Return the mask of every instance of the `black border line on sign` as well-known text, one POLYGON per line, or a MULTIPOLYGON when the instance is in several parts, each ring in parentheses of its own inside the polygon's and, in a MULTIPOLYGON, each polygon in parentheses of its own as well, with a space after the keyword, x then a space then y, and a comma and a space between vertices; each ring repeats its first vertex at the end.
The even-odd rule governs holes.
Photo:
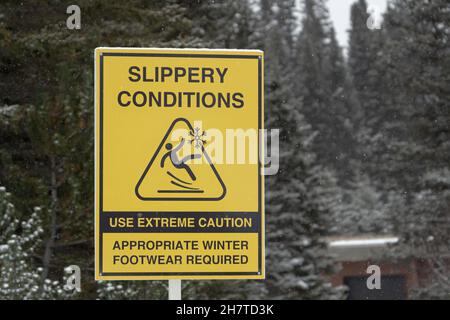
MULTIPOLYGON (((99 176, 99 214, 103 214, 103 133, 104 129, 103 114, 103 60, 105 56, 144 57, 205 58, 238 59, 258 59, 258 131, 262 128, 262 62, 262 55, 244 55, 210 54, 153 53, 142 53, 104 52, 99 52, 100 66, 100 102, 99 104, 100 108, 99 112, 100 118, 100 136, 99 147, 100 151, 99 176)), ((261 205, 263 200, 261 196, 262 187, 261 182, 261 161, 258 161, 258 211, 261 221, 261 225, 258 234, 258 240, 259 244, 258 253, 258 272, 125 272, 121 273, 113 272, 103 272, 103 232, 100 231, 100 226, 95 226, 99 232, 99 255, 98 259, 99 263, 99 276, 169 276, 225 276, 229 275, 232 276, 261 275, 262 271, 262 250, 263 246, 262 239, 262 229, 265 233, 265 227, 263 226, 261 205)), ((259 131, 258 134, 258 155, 260 155, 260 143, 261 135, 259 131)), ((228 212, 231 214, 234 212, 228 212)))

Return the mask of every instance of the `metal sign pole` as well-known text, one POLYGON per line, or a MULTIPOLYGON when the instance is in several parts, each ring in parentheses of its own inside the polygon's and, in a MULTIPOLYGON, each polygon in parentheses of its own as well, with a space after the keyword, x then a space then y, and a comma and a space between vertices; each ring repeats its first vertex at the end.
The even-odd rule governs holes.
POLYGON ((169 300, 181 300, 181 279, 175 279, 173 280, 169 280, 169 287, 168 292, 169 300))

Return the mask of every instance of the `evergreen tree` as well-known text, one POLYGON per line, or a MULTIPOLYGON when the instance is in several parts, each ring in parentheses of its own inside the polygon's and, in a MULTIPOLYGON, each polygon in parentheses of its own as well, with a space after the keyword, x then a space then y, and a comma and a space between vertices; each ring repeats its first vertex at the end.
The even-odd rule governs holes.
POLYGON ((330 131, 329 135, 332 135, 335 146, 334 154, 335 158, 331 162, 330 166, 336 171, 340 185, 347 186, 352 179, 355 173, 354 165, 357 160, 357 148, 358 142, 355 133, 357 129, 357 124, 359 108, 356 92, 351 81, 343 55, 342 50, 337 41, 334 28, 330 27, 330 42, 327 49, 327 77, 331 95, 329 101, 328 112, 333 119, 335 126, 329 128, 330 131))
POLYGON ((396 91, 391 93, 401 110, 401 123, 395 123, 398 127, 402 124, 404 132, 401 141, 397 145, 401 147, 397 153, 397 158, 389 158, 389 163, 398 180, 399 189, 405 194, 399 201, 401 208, 401 215, 396 216, 396 231, 402 236, 403 244, 402 250, 405 255, 422 259, 431 275, 429 280, 430 288, 422 292, 422 297, 426 294, 430 297, 447 297, 450 286, 450 269, 444 256, 450 251, 448 243, 449 226, 450 172, 448 166, 450 162, 450 150, 449 146, 450 136, 450 44, 449 40, 450 30, 450 5, 448 1, 438 0, 422 2, 407 0, 393 1, 386 17, 389 34, 387 56, 395 62, 390 75, 391 85, 395 84, 396 91), (447 288, 447 293, 443 294, 443 288, 447 288))
POLYGON ((343 191, 343 202, 340 210, 334 211, 332 225, 334 226, 329 230, 335 235, 346 235, 350 236, 364 234, 374 234, 379 235, 392 233, 392 224, 389 218, 389 210, 384 197, 385 194, 376 188, 368 175, 360 174, 356 174, 354 178, 349 185, 349 187, 343 191))
MULTIPOLYGON (((186 9, 185 13, 186 17, 190 23, 190 36, 189 47, 208 48, 228 48, 232 49, 243 48, 255 48, 255 35, 258 31, 255 22, 255 11, 251 4, 251 0, 224 0, 212 1, 202 0, 200 1, 178 1, 186 9)), ((182 47, 187 46, 183 43, 182 47)))
POLYGON ((387 133, 384 123, 386 116, 389 112, 386 104, 387 96, 385 89, 385 68, 383 58, 384 49, 383 44, 384 34, 382 30, 372 30, 367 27, 367 21, 369 17, 368 8, 366 0, 358 0, 351 7, 351 27, 349 35, 349 48, 348 61, 351 83, 355 96, 355 113, 353 130, 356 142, 355 156, 352 162, 356 172, 346 193, 347 210, 341 218, 342 231, 354 234, 363 233, 386 233, 390 229, 385 200, 388 191, 381 188, 386 187, 385 180, 381 177, 385 175, 383 163, 388 141, 383 133, 387 133))
POLYGON ((379 126, 380 119, 375 116, 379 115, 383 97, 382 92, 382 75, 383 71, 382 66, 381 56, 383 48, 382 41, 382 31, 372 30, 367 27, 367 20, 369 16, 367 12, 368 9, 366 0, 359 0, 351 6, 351 27, 349 35, 349 52, 348 63, 357 97, 361 108, 358 118, 358 124, 360 128, 368 127, 372 129, 379 126))
POLYGON ((10 201, 10 194, 6 192, 6 188, 0 186, 0 300, 45 299, 58 299, 70 297, 70 294, 64 291, 61 284, 57 281, 52 281, 48 279, 42 279, 43 275, 43 268, 34 268, 32 262, 37 248, 40 243, 43 232, 42 225, 42 209, 35 207, 29 219, 20 222, 19 218, 14 206, 10 201))
POLYGON ((387 32, 385 26, 380 30, 372 30, 367 27, 367 21, 369 17, 367 4, 366 0, 359 0, 351 6, 351 24, 349 44, 349 55, 348 62, 355 91, 358 105, 358 110, 355 125, 355 133, 358 143, 357 153, 355 165, 358 169, 360 177, 367 175, 374 181, 374 187, 389 190, 388 183, 391 177, 387 170, 385 158, 388 153, 392 151, 392 142, 400 133, 391 125, 393 120, 397 118, 396 104, 391 99, 390 93, 392 89, 388 81, 389 63, 385 56, 387 32))
POLYGON ((292 67, 293 48, 291 38, 285 34, 285 30, 295 30, 292 15, 295 3, 291 1, 291 10, 286 10, 286 4, 280 1, 262 6, 262 16, 266 25, 264 47, 266 61, 265 88, 266 128, 280 128, 280 170, 277 175, 266 177, 267 243, 267 278, 265 285, 269 297, 283 299, 311 299, 337 297, 338 293, 327 282, 323 275, 331 269, 331 261, 326 257, 325 246, 321 239, 326 228, 331 206, 334 201, 333 179, 331 174, 327 176, 327 171, 317 165, 312 147, 316 135, 301 113, 304 109, 301 101, 295 95, 294 81, 297 76, 292 67), (286 16, 280 15, 279 12, 285 12, 286 16), (268 22, 268 17, 274 17, 268 22))
POLYGON ((317 132, 317 136, 313 151, 317 154, 319 163, 338 172, 341 183, 351 178, 351 170, 349 166, 349 160, 352 156, 353 145, 351 132, 352 128, 354 107, 352 103, 351 91, 347 92, 349 88, 347 73, 341 51, 337 43, 334 31, 331 25, 325 0, 316 1, 302 0, 303 15, 300 34, 297 39, 295 64, 297 73, 294 90, 298 97, 301 97, 306 120, 312 125, 313 130, 317 132))

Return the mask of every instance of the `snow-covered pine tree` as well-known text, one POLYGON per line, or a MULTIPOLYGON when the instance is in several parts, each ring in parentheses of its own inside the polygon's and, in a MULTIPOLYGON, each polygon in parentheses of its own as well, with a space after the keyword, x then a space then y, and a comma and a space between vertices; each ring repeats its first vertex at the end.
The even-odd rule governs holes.
POLYGON ((292 34, 286 34, 285 30, 295 30, 295 20, 292 15, 295 9, 295 1, 265 1, 261 14, 265 25, 263 46, 266 59, 265 90, 266 127, 272 129, 280 129, 280 170, 277 175, 266 177, 267 261, 267 277, 265 284, 268 297, 283 299, 313 299, 338 297, 340 293, 328 284, 324 275, 332 266, 331 261, 326 257, 325 246, 322 240, 330 213, 331 206, 336 204, 335 181, 332 174, 317 164, 312 147, 315 142, 315 134, 301 113, 305 111, 301 101, 295 94, 296 75, 293 64, 292 34), (290 9, 286 8, 289 3, 290 9))
POLYGON ((376 234, 378 235, 387 234, 392 231, 392 225, 389 218, 389 210, 383 198, 384 193, 377 189, 373 184, 368 175, 357 173, 349 184, 349 188, 344 191, 344 201, 341 209, 333 215, 333 221, 331 230, 333 234, 342 235, 376 234))
POLYGON ((253 47, 251 43, 253 35, 255 31, 255 14, 250 5, 249 0, 227 0, 229 1, 206 2, 207 12, 209 12, 211 16, 208 22, 211 25, 206 36, 207 40, 209 38, 213 42, 215 47, 237 49, 249 48, 253 47))
POLYGON ((391 170, 393 166, 386 160, 391 157, 395 158, 396 151, 394 147, 399 138, 398 126, 392 124, 398 123, 397 106, 391 99, 390 93, 393 89, 389 81, 390 62, 386 57, 386 40, 388 31, 384 25, 381 30, 372 30, 367 27, 367 21, 369 17, 367 0, 359 0, 351 6, 351 25, 349 43, 349 53, 348 62, 352 84, 356 94, 358 109, 354 130, 357 142, 355 159, 353 163, 356 172, 346 196, 348 208, 342 219, 344 229, 352 233, 366 233, 375 232, 381 234, 391 232, 392 228, 391 214, 389 210, 389 202, 392 197, 396 182, 391 170))
POLYGON ((450 172, 449 168, 450 158, 450 3, 445 0, 437 0, 420 2, 409 0, 395 0, 386 15, 386 25, 389 37, 387 56, 396 63, 391 65, 390 84, 396 91, 390 91, 400 109, 404 134, 397 148, 396 158, 388 159, 397 180, 399 190, 403 195, 397 206, 399 214, 395 214, 396 230, 402 240, 402 252, 405 256, 419 259, 429 278, 418 293, 421 298, 448 298, 450 290, 449 244, 448 237, 450 230, 450 172))
MULTIPOLYGON (((357 154, 355 163, 358 173, 358 178, 367 175, 372 181, 373 187, 380 189, 389 189, 387 180, 390 178, 389 169, 386 165, 385 157, 391 152, 393 139, 398 137, 398 133, 392 125, 393 121, 397 121, 396 103, 390 100, 389 92, 393 89, 389 84, 388 77, 390 61, 385 57, 387 32, 386 28, 372 30, 367 27, 367 21, 369 17, 367 0, 359 0, 351 6, 351 25, 349 43, 349 54, 348 61, 352 82, 356 93, 357 101, 359 106, 355 123, 355 133, 358 143, 357 154)), ((356 183, 363 184, 364 180, 356 183)))
POLYGON ((6 192, 6 188, 0 186, 0 300, 45 299, 67 299, 72 295, 65 291, 62 285, 57 281, 52 281, 48 279, 42 280, 43 269, 34 267, 33 259, 36 249, 41 243, 42 232, 43 233, 41 216, 43 211, 38 207, 34 208, 33 212, 28 220, 20 221, 14 206, 10 201, 10 194, 6 192))
POLYGON ((382 100, 385 96, 382 93, 383 80, 382 75, 384 72, 381 59, 383 47, 383 29, 379 30, 372 30, 367 27, 367 21, 369 17, 368 8, 366 0, 359 0, 351 6, 351 26, 349 34, 349 42, 348 63, 351 76, 361 110, 358 115, 358 125, 373 128, 379 125, 381 120, 379 114, 382 107, 382 100))
POLYGON ((342 49, 339 45, 336 36, 334 28, 330 27, 329 42, 326 53, 326 68, 330 97, 328 111, 327 111, 334 120, 336 126, 329 128, 334 138, 333 143, 335 147, 334 153, 335 157, 330 165, 335 169, 340 185, 347 186, 352 179, 356 171, 354 165, 357 154, 357 140, 355 136, 359 107, 356 92, 351 82, 346 63, 343 56, 342 49))
POLYGON ((351 92, 346 92, 348 88, 345 66, 341 50, 337 44, 325 0, 301 0, 302 12, 301 31, 297 38, 295 58, 292 67, 296 72, 294 91, 297 97, 301 97, 303 105, 303 113, 317 135, 313 150, 318 156, 318 163, 338 171, 340 180, 345 180, 346 177, 351 176, 348 159, 352 152, 351 134, 352 120, 351 92))

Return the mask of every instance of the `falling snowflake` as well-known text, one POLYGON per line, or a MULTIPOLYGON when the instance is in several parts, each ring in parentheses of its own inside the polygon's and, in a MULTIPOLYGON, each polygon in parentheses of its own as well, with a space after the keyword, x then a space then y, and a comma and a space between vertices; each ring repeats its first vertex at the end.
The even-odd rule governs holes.
POLYGON ((194 144, 194 147, 199 149, 204 145, 206 144, 206 139, 205 141, 206 133, 205 131, 201 131, 200 128, 196 127, 193 131, 191 129, 190 134, 191 138, 189 142, 192 144, 194 144))

